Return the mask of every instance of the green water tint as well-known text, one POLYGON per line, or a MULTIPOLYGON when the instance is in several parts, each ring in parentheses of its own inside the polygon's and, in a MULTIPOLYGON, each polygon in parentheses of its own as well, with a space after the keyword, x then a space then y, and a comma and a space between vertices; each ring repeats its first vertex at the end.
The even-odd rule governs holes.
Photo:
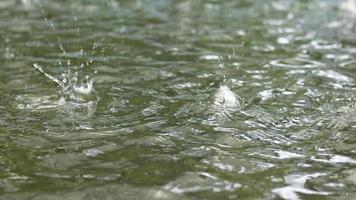
POLYGON ((237 199, 356 199, 356 154, 355 59, 354 16, 351 6, 340 0, 310 1, 281 0, 195 1, 158 0, 154 1, 135 0, 131 1, 67 1, 5 0, 0 2, 0 146, 0 199, 237 199))

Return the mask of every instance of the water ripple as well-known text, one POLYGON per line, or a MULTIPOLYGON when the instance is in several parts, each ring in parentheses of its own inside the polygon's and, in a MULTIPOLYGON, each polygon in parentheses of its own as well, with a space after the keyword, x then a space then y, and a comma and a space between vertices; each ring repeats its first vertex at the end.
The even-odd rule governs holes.
POLYGON ((75 1, 1 0, 0 5, 0 66, 0 166, 0 187, 1 199, 185 199, 318 199, 338 197, 352 200, 355 183, 355 134, 356 126, 354 69, 356 52, 352 9, 340 6, 349 0, 308 1, 276 0, 177 1, 172 0, 142 1, 75 1))

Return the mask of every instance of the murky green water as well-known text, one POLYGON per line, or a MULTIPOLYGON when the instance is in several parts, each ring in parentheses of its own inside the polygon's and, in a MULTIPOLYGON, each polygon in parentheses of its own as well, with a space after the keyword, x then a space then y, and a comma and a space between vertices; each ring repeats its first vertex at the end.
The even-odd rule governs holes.
POLYGON ((356 199, 356 57, 355 14, 344 9, 344 1, 338 0, 151 0, 116 0, 106 1, 84 0, 79 1, 1 0, 0 6, 0 199, 56 200, 61 199, 243 199, 356 199))

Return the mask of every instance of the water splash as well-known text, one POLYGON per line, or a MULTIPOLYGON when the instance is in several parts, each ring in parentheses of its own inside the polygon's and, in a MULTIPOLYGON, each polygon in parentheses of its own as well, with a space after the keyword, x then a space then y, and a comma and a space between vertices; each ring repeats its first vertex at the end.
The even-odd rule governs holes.
POLYGON ((242 97, 241 97, 232 91, 228 86, 224 85, 223 85, 218 88, 213 97, 212 108, 211 107, 213 114, 212 118, 215 119, 225 119, 231 117, 233 113, 243 108, 245 104, 245 102, 242 97))
MULTIPOLYGON (((79 103, 96 102, 98 99, 94 87, 94 83, 92 79, 87 75, 83 78, 84 74, 79 71, 80 70, 91 65, 93 62, 93 58, 98 51, 100 51, 100 56, 103 57, 104 56, 105 48, 100 49, 95 41, 91 42, 92 46, 88 51, 83 47, 87 45, 87 40, 85 37, 83 44, 81 44, 79 52, 73 52, 66 48, 70 47, 65 47, 60 36, 56 34, 57 29, 53 20, 54 19, 49 18, 48 14, 45 10, 45 6, 40 1, 38 2, 36 1, 46 25, 50 31, 54 33, 59 52, 58 51, 57 66, 62 67, 63 65, 61 57, 68 57, 72 56, 78 58, 82 58, 86 60, 75 64, 71 63, 71 59, 67 60, 67 67, 71 67, 66 72, 61 74, 59 77, 55 77, 45 71, 41 65, 35 62, 32 66, 44 75, 50 80, 56 83, 60 89, 61 97, 65 99, 65 101, 70 102, 79 103)), ((81 34, 80 22, 78 17, 74 16, 73 18, 75 26, 74 28, 76 31, 78 36, 82 35, 81 34)), ((93 8, 91 7, 88 20, 92 17, 93 8)), ((27 2, 27 0, 23 0, 23 2, 27 2)))
POLYGON ((79 80, 79 76, 78 71, 72 72, 69 69, 66 74, 62 74, 59 79, 55 77, 44 71, 42 67, 38 63, 34 63, 33 66, 35 68, 44 75, 50 80, 56 83, 60 89, 61 96, 67 101, 72 102, 78 103, 82 103, 96 101, 97 99, 93 85, 93 81, 89 76, 85 76, 85 80, 79 80))

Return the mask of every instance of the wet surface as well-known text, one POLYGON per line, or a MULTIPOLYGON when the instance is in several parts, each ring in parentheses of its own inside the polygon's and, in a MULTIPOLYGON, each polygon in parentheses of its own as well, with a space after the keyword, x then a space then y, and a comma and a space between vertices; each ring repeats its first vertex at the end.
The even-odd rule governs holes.
POLYGON ((355 89, 356 65, 355 10, 353 1, 325 0, 294 1, 290 0, 188 1, 165 0, 149 1, 140 0, 126 1, 73 1, 3 0, 0 6, 0 199, 263 199, 354 199, 356 195, 356 122, 355 89))

